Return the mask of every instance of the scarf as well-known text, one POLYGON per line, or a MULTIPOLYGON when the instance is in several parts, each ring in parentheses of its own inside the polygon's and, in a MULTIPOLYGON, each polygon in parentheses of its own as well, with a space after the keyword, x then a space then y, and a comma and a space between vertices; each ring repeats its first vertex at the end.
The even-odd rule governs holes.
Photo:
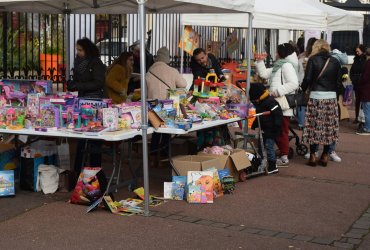
POLYGON ((89 62, 90 64, 90 59, 86 57, 80 58, 81 57, 76 57, 74 64, 74 74, 80 74, 84 73, 87 69, 89 62))
POLYGON ((291 63, 286 59, 278 59, 274 64, 272 71, 272 73, 270 79, 271 80, 272 80, 277 71, 283 66, 283 64, 287 63, 291 63))

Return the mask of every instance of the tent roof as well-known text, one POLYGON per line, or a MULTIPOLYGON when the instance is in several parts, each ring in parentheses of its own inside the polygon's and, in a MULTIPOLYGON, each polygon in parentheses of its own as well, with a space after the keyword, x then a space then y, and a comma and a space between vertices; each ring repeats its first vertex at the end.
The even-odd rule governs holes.
MULTIPOLYGON (((253 14, 254 15, 253 24, 253 28, 305 30, 357 30, 362 29, 363 23, 363 16, 356 13, 352 13, 310 0, 259 0, 255 2, 253 14)), ((248 27, 248 15, 235 13, 231 19, 229 14, 198 15, 200 14, 188 14, 182 15, 182 20, 183 24, 188 25, 216 26, 229 27, 248 27)))
MULTIPOLYGON (((0 11, 34 12, 35 13, 64 13, 66 4, 71 13, 88 14, 113 14, 134 13, 138 13, 138 4, 136 0, 50 0, 26 1, 0 0, 0 11)), ((149 13, 207 13, 217 13, 224 12, 226 8, 230 12, 249 12, 253 10, 254 0, 148 0, 145 4, 146 12, 149 13)))
POLYGON ((338 8, 316 1, 308 0, 304 0, 309 2, 312 6, 314 6, 323 10, 327 13, 327 22, 328 30, 334 31, 345 30, 362 30, 363 28, 364 18, 363 14, 348 11, 338 8))

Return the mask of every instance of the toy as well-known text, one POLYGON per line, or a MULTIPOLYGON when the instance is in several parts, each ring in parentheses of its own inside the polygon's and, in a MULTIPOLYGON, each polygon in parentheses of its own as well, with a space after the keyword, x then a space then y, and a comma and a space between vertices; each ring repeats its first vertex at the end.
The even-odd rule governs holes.
POLYGON ((96 112, 97 111, 93 109, 91 105, 85 104, 81 106, 81 117, 83 125, 83 126, 87 127, 89 122, 89 121, 93 121, 95 117, 96 112))
POLYGON ((219 97, 223 96, 222 89, 224 85, 224 84, 220 82, 218 82, 218 78, 214 70, 212 69, 211 68, 210 73, 208 73, 205 79, 201 78, 196 79, 194 82, 195 87, 193 92, 193 96, 204 98, 214 97, 218 96, 219 97), (200 85, 201 87, 199 92, 199 89, 200 85))
POLYGON ((225 194, 232 194, 235 189, 235 181, 233 177, 233 176, 228 175, 230 176, 224 176, 222 179, 221 184, 222 182, 222 187, 224 191, 225 194))
POLYGON ((48 105, 50 106, 44 106, 40 108, 40 118, 42 122, 42 124, 41 122, 42 127, 59 127, 60 123, 60 115, 59 108, 56 107, 52 105, 48 105))
POLYGON ((14 125, 13 123, 16 118, 16 113, 14 108, 9 108, 8 110, 7 108, 6 115, 6 126, 10 126, 14 125))
POLYGON ((27 95, 20 91, 15 91, 9 86, 3 86, 2 89, 5 94, 5 98, 9 103, 11 106, 11 101, 14 100, 18 100, 23 107, 24 105, 25 99, 27 96, 27 95))

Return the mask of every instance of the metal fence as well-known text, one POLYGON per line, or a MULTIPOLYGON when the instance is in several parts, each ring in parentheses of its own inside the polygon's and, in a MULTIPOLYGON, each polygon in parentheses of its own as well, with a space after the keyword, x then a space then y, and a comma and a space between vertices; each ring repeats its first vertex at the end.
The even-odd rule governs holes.
MULTIPOLYGON (((75 41, 86 36, 96 43, 101 53, 101 58, 108 66, 122 52, 128 49, 129 45, 139 39, 138 28, 138 14, 122 15, 104 15, 70 14, 69 25, 69 36, 70 49, 66 49, 66 15, 28 13, 0 12, 0 58, 0 79, 6 78, 25 79, 45 79, 54 81, 54 91, 62 91, 67 78, 66 73, 67 58, 70 58, 69 65, 73 66, 73 62, 75 55, 75 41)), ((178 47, 181 35, 180 14, 146 14, 147 33, 147 47, 154 56, 160 47, 165 46, 170 50, 171 66, 180 68, 181 51, 178 47)), ((236 29, 239 42, 239 46, 232 54, 228 54, 225 39, 235 30, 231 28, 194 26, 193 28, 200 36, 200 47, 206 48, 207 41, 220 41, 219 60, 240 60, 245 54, 245 48, 247 29, 236 29)), ((266 47, 266 41, 272 41, 270 46, 275 46, 277 32, 262 30, 254 30, 255 43, 257 51, 270 50, 266 47)), ((186 72, 190 63, 190 57, 186 54, 184 58, 184 68, 186 72)))

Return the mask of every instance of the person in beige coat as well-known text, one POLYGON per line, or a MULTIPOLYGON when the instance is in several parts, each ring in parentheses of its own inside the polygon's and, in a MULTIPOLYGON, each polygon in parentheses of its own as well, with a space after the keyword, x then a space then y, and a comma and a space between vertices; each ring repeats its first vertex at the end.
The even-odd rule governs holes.
POLYGON ((147 99, 158 99, 162 100, 167 99, 167 90, 170 89, 181 88, 185 88, 187 84, 185 79, 182 76, 176 69, 169 66, 170 61, 169 50, 165 47, 161 47, 163 48, 158 49, 156 58, 155 59, 155 63, 151 66, 146 74, 147 92, 147 99))
MULTIPOLYGON (((185 79, 182 76, 176 69, 169 66, 170 61, 169 50, 165 47, 161 47, 157 52, 155 63, 151 66, 146 74, 147 91, 147 95, 148 99, 156 99, 163 100, 167 99, 167 90, 170 89, 181 88, 185 88, 187 84, 185 79)), ((169 142, 170 136, 171 135, 165 134, 154 133, 152 136, 150 148, 151 159, 150 161, 153 166, 157 166, 158 164, 157 154, 159 150, 162 156, 167 156, 167 150, 169 142)))

